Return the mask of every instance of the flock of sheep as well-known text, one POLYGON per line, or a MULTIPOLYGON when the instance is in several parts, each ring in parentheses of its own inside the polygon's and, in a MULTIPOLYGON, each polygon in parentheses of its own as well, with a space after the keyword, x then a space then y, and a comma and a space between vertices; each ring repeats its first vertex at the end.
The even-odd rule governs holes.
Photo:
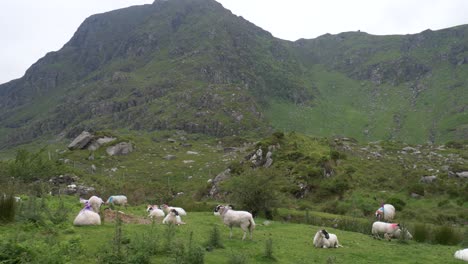
MULTIPOLYGON (((391 223, 395 216, 395 208, 390 204, 384 204, 374 213, 378 221, 372 223, 372 234, 374 238, 379 238, 382 234, 385 239, 400 238, 412 239, 412 236, 406 228, 402 228, 399 223, 391 223)), ((80 202, 84 204, 83 208, 76 217, 73 224, 79 226, 86 225, 101 225, 101 219, 99 213, 99 208, 104 204, 127 205, 127 197, 123 195, 113 195, 108 198, 107 203, 97 196, 93 196, 88 200, 80 199, 80 202)), ((232 238, 232 227, 240 227, 243 231, 242 241, 246 239, 247 231, 252 238, 255 223, 252 214, 246 211, 235 211, 231 205, 218 205, 214 210, 214 215, 219 215, 225 225, 230 228, 230 238, 232 238)), ((187 215, 186 211, 182 208, 178 207, 173 207, 163 204, 161 209, 156 205, 147 205, 148 218, 160 220, 161 218, 163 224, 169 224, 180 225, 185 224, 180 217, 187 215)), ((342 247, 335 234, 328 233, 325 229, 320 229, 314 236, 313 243, 316 248, 335 248, 342 247)), ((468 261, 468 248, 455 252, 454 256, 458 259, 468 261)))

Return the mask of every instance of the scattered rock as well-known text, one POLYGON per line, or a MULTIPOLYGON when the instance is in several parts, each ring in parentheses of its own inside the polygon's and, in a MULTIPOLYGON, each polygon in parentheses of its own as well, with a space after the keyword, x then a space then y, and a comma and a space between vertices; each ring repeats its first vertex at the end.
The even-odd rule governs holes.
POLYGON ((133 151, 133 147, 131 143, 129 142, 122 142, 107 148, 106 150, 107 154, 111 156, 118 155, 126 155, 132 152, 133 151))
POLYGON ((171 155, 169 154, 165 156, 164 159, 167 160, 172 160, 176 159, 176 155, 171 155))
POLYGON ((90 133, 86 131, 83 131, 80 135, 75 138, 68 146, 69 149, 71 150, 82 149, 86 147, 90 142, 93 138, 94 136, 90 133))

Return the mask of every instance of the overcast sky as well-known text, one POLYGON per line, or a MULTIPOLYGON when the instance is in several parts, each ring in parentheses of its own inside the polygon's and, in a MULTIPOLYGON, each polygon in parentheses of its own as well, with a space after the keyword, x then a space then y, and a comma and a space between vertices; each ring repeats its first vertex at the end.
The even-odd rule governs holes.
MULTIPOLYGON (((468 0, 310 0, 217 0, 226 8, 268 31, 276 37, 289 40, 296 40, 300 38, 313 38, 327 33, 336 34, 342 32, 359 30, 372 34, 380 35, 397 34, 413 34, 428 29, 436 30, 468 23, 468 0)), ((0 7, 0 84, 23 76, 25 71, 34 63, 48 52, 59 50, 72 36, 84 19, 91 15, 133 5, 137 5, 154 2, 152 0, 1 0, 0 7)))

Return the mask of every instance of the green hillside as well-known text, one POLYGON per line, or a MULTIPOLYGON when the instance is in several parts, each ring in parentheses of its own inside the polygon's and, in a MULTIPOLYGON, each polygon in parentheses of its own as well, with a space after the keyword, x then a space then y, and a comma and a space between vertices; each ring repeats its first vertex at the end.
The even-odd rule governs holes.
POLYGON ((361 32, 350 32, 291 42, 274 38, 270 33, 235 15, 213 0, 173 0, 169 1, 156 1, 151 5, 135 6, 92 16, 85 20, 67 44, 59 51, 49 53, 29 68, 23 77, 0 86, 0 148, 6 148, 33 141, 43 136, 65 135, 69 139, 84 130, 123 129, 150 131, 175 129, 215 136, 240 135, 263 136, 274 130, 295 131, 318 136, 342 135, 352 137, 362 141, 397 140, 411 143, 444 142, 455 139, 466 139, 468 134, 466 109, 467 95, 467 27, 463 26, 411 35, 374 36, 361 32))

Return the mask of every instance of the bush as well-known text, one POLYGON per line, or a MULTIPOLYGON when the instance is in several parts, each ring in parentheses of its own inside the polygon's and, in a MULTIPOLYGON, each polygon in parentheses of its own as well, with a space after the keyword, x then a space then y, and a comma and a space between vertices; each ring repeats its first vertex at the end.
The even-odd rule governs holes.
POLYGON ((463 238, 458 233, 455 229, 449 226, 442 226, 434 229, 434 242, 438 244, 447 245, 454 245, 459 244, 462 240, 463 238))
POLYGON ((274 210, 276 208, 280 205, 279 200, 281 196, 279 190, 284 183, 282 182, 283 178, 279 176, 277 170, 260 168, 256 170, 249 170, 241 175, 232 178, 222 186, 225 191, 229 192, 232 200, 245 210, 252 212, 254 216, 262 212, 267 219, 272 219, 274 210))
POLYGON ((429 240, 430 236, 430 231, 431 231, 427 225, 423 224, 416 224, 414 227, 413 238, 415 241, 420 242, 425 242, 429 240))
POLYGON ((406 204, 403 200, 400 199, 395 197, 390 197, 392 198, 387 199, 386 203, 388 204, 392 204, 395 208, 398 211, 402 211, 406 204))
POLYGON ((29 182, 47 177, 51 175, 58 175, 66 172, 66 168, 63 164, 47 159, 45 153, 45 148, 41 148, 37 153, 31 153, 23 149, 18 150, 14 160, 8 163, 7 168, 9 176, 18 179, 29 182))
POLYGON ((209 238, 205 245, 208 249, 219 248, 224 248, 224 246, 221 240, 221 237, 218 225, 214 225, 212 230, 211 230, 209 238))
POLYGON ((276 260, 276 259, 273 255, 273 242, 271 238, 271 237, 266 240, 264 257, 270 260, 276 260))

